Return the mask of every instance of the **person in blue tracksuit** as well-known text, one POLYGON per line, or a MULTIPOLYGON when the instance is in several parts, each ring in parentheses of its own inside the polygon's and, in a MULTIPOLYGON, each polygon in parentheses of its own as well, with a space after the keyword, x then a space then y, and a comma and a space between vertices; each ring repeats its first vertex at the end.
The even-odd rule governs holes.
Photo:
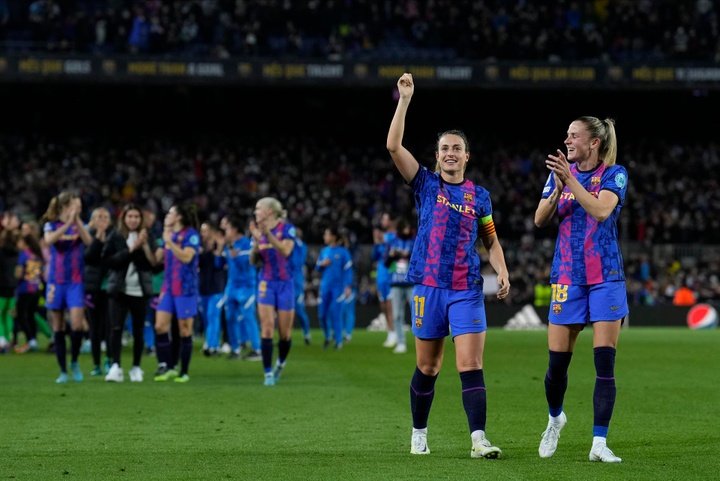
POLYGON ((212 356, 217 354, 219 347, 220 319, 221 313, 220 308, 226 281, 223 266, 215 261, 216 256, 222 252, 225 242, 221 232, 209 222, 204 222, 201 226, 202 249, 199 260, 200 272, 200 279, 199 288, 201 301, 200 310, 202 321, 202 328, 205 338, 205 345, 203 351, 206 356, 212 356))
POLYGON ((343 344, 342 321, 342 303, 345 297, 349 297, 352 292, 352 260, 348 249, 342 245, 342 240, 337 227, 329 227, 325 230, 323 239, 326 245, 320 252, 315 268, 321 275, 319 313, 320 322, 325 334, 325 348, 330 345, 330 329, 332 325, 336 350, 342 348, 343 344))
POLYGON ((302 239, 302 231, 296 227, 296 232, 295 247, 291 254, 291 262, 293 265, 293 276, 295 296, 295 310, 296 316, 300 321, 305 344, 309 345, 311 341, 310 327, 309 318, 305 306, 305 274, 304 269, 307 257, 308 250, 307 246, 302 239))
POLYGON ((256 290, 257 286, 257 270, 250 262, 250 255, 253 241, 249 236, 243 235, 244 223, 237 217, 232 215, 227 218, 225 234, 225 246, 221 257, 215 257, 219 263, 226 262, 228 266, 228 278, 225 293, 225 310, 229 341, 231 348, 230 358, 240 358, 240 347, 241 337, 247 338, 251 345, 251 350, 244 359, 251 360, 260 360, 260 336, 257 318, 256 290))

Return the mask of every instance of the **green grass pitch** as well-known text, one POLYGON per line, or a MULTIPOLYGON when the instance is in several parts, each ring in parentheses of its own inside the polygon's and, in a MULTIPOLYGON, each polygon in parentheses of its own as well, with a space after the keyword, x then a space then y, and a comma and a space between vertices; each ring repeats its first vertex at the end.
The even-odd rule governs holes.
MULTIPOLYGON (((691 480, 718 479, 720 380, 720 330, 690 331, 686 329, 634 328, 621 333, 616 366, 618 396, 609 436, 609 446, 624 460, 619 466, 588 462, 587 456, 591 444, 593 371, 591 332, 582 332, 571 367, 565 406, 569 421, 553 459, 539 459, 536 449, 547 419, 543 382, 547 361, 545 332, 512 332, 490 329, 486 345, 485 374, 488 390, 488 438, 503 449, 502 460, 471 459, 469 435, 461 400, 452 344, 448 340, 444 368, 437 382, 435 400, 429 422, 430 456, 410 456, 409 381, 414 368, 414 352, 398 356, 381 347, 384 334, 359 331, 343 351, 322 351, 319 332, 314 332, 315 345, 305 346, 298 334, 283 377, 275 388, 263 387, 261 363, 204 358, 196 348, 188 384, 136 383, 111 384, 87 375, 91 367, 89 355, 80 356, 86 381, 55 386, 57 370, 54 356, 43 353, 0 356, 0 479, 179 480, 239 479, 248 480, 447 480, 462 479, 511 480, 691 480)), ((145 358, 142 365, 149 379, 155 367, 154 358, 145 358)), ((124 362, 127 370, 130 358, 126 347, 124 362)))

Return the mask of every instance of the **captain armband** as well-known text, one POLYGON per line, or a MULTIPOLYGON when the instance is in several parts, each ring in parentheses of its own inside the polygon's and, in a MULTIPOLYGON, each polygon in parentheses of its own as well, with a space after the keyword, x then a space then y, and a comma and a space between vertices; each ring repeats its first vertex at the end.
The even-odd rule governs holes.
POLYGON ((489 237, 495 234, 496 231, 493 220, 491 214, 481 218, 480 223, 479 234, 481 238, 489 237))

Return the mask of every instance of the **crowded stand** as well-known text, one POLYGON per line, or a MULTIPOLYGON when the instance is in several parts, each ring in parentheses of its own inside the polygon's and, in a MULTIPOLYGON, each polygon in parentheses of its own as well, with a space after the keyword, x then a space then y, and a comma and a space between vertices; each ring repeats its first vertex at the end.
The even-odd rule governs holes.
POLYGON ((0 41, 5 52, 23 53, 33 51, 97 54, 130 54, 219 58, 238 57, 282 57, 326 59, 333 61, 406 59, 454 61, 469 60, 483 61, 532 60, 557 62, 694 61, 717 61, 720 57, 717 26, 718 2, 709 0, 658 0, 630 1, 566 0, 555 2, 527 1, 427 1, 423 0, 385 1, 329 1, 231 0, 162 2, 158 0, 33 0, 0 0, 0 41))

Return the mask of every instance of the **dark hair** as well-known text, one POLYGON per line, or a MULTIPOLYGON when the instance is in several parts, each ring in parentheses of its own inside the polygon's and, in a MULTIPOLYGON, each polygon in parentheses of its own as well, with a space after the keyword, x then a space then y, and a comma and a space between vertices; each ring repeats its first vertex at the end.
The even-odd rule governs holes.
POLYGON ((41 260, 43 260, 43 256, 41 247, 39 241, 33 234, 29 234, 22 237, 23 242, 27 245, 29 250, 36 256, 41 260))
POLYGON ((63 208, 70 204, 75 199, 80 197, 76 194, 69 191, 64 191, 51 199, 48 208, 42 217, 40 222, 56 221, 59 217, 63 208))
POLYGON ((326 225, 325 230, 329 231, 331 235, 335 237, 336 241, 336 243, 338 243, 342 241, 342 235, 340 230, 338 226, 332 225, 326 225))
POLYGON ((405 229, 409 229, 408 228, 412 230, 412 224, 404 217, 402 217, 397 221, 396 226, 396 235, 401 238, 405 239, 404 234, 405 229))
POLYGON ((235 214, 230 214, 226 216, 226 223, 237 231, 243 233, 245 225, 244 219, 239 216, 235 214))
POLYGON ((118 228, 123 237, 127 239, 130 232, 126 225, 125 218, 128 212, 132 210, 138 211, 140 215, 140 222, 138 230, 142 230, 145 226, 144 223, 145 221, 143 211, 140 207, 136 205, 131 203, 124 206, 121 211, 119 218, 120 222, 118 228))
POLYGON ((442 137, 446 135, 455 135, 461 137, 465 145, 465 152, 469 152, 470 148, 469 146, 469 142, 465 133, 460 130, 453 129, 451 130, 447 130, 438 134, 436 141, 436 150, 438 152, 439 142, 442 137))
POLYGON ((184 227, 192 227, 198 230, 199 226, 197 214, 197 208, 195 204, 189 203, 177 203, 172 205, 175 207, 177 214, 182 218, 181 222, 184 227))

